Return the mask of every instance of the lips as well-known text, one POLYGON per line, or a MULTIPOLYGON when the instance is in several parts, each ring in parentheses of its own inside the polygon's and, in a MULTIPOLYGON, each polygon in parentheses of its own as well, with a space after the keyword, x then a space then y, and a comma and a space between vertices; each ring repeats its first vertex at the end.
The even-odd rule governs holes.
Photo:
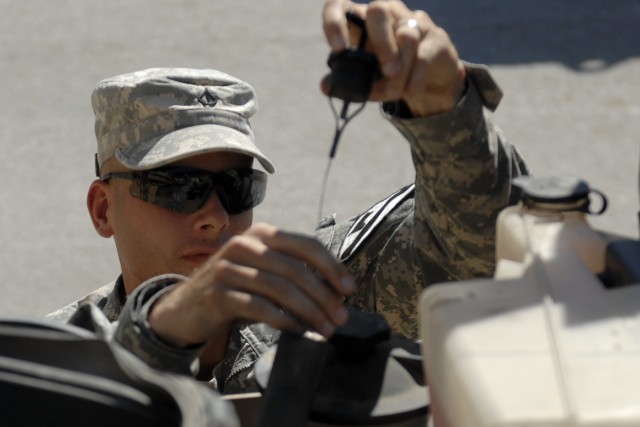
POLYGON ((192 248, 187 250, 183 252, 181 258, 193 263, 200 264, 204 263, 206 261, 214 254, 219 250, 219 246, 208 246, 206 247, 202 247, 192 248))

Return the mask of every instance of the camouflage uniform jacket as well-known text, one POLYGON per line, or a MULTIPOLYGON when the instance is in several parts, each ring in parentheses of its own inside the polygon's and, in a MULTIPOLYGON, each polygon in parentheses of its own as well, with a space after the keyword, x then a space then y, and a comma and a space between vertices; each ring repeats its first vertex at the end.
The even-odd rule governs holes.
MULTIPOLYGON (((453 110, 423 118, 409 118, 400 104, 383 105, 383 113, 409 142, 416 171, 415 183, 404 188, 374 206, 365 213, 337 225, 332 217, 324 219, 316 231, 316 236, 348 266, 358 285, 356 293, 347 299, 346 304, 359 309, 383 313, 395 332, 411 338, 417 338, 417 301, 422 290, 432 283, 491 276, 494 266, 494 246, 496 217, 500 210, 517 199, 510 184, 513 177, 527 173, 526 167, 517 152, 491 123, 483 107, 495 110, 502 94, 484 67, 467 65, 468 79, 466 93, 453 110)), ((233 330, 227 356, 214 371, 214 384, 225 393, 252 390, 255 386, 251 380, 251 367, 264 350, 277 341, 278 333, 265 325, 238 325, 233 330)), ((131 307, 121 315, 116 337, 153 366, 186 373, 200 348, 177 351, 159 342, 148 329, 141 304, 127 302, 131 307)), ((116 301, 116 297, 103 294, 101 299, 116 301)), ((68 312, 57 318, 68 317, 68 312)), ((163 284, 165 290, 170 281, 163 284)))

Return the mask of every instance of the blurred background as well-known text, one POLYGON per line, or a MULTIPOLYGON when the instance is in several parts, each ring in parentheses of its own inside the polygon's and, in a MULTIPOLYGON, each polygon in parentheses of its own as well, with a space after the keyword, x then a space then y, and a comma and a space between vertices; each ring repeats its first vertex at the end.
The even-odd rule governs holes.
MULTIPOLYGON (((97 80, 147 67, 175 66, 219 69, 251 82, 259 95, 260 110, 252 122, 259 144, 279 168, 270 181, 268 200, 256 210, 256 219, 303 232, 311 232, 317 220, 322 179, 335 123, 328 103, 317 87, 325 72, 328 52, 321 29, 322 0, 77 0, 0 0, 0 181, 2 185, 0 280, 2 315, 43 315, 116 278, 119 270, 112 241, 100 238, 93 230, 85 206, 86 191, 93 178, 95 144, 90 94, 97 80)), ((581 177, 609 196, 609 211, 592 220, 593 226, 630 237, 637 237, 640 99, 640 42, 640 2, 633 0, 535 0, 428 0, 406 2, 413 8, 425 8, 450 34, 464 60, 488 64, 506 94, 494 118, 538 175, 572 175, 581 177)), ((331 168, 323 211, 344 219, 364 209, 414 177, 407 145, 393 127, 381 119, 376 105, 369 105, 346 129, 331 168)))

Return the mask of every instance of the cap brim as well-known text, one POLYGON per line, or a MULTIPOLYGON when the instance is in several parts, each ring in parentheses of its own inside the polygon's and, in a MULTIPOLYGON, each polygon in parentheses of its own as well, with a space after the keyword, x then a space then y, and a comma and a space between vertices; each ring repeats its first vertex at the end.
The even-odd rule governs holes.
POLYGON ((140 143, 126 149, 117 149, 115 156, 125 166, 133 170, 145 170, 157 168, 182 159, 196 155, 214 152, 233 152, 247 155, 257 159, 264 169, 270 173, 275 173, 275 168, 271 161, 260 151, 250 137, 229 127, 211 124, 187 127, 177 130, 161 137, 140 143))

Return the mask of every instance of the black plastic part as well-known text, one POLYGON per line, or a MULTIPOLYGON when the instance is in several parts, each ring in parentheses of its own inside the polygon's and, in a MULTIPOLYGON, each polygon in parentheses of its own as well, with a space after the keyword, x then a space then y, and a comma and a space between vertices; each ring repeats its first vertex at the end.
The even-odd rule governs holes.
MULTIPOLYGON (((414 354, 420 354, 420 348, 412 341, 391 334, 390 327, 382 315, 375 313, 366 313, 350 309, 348 323, 337 329, 329 341, 330 345, 322 371, 315 398, 311 405, 309 417, 313 421, 336 425, 363 425, 397 423, 408 420, 413 420, 426 414, 428 410, 426 404, 408 411, 398 411, 392 396, 387 396, 383 390, 387 363, 393 348, 401 347, 414 354), (387 415, 373 415, 374 408, 387 415)), ((386 380, 394 384, 389 388, 395 391, 408 389, 416 385, 424 385, 424 374, 421 363, 407 367, 403 365, 412 378, 402 377, 387 377, 386 380)))
POLYGON ((329 54, 328 64, 331 69, 329 84, 329 95, 347 102, 365 102, 368 98, 375 80, 381 77, 380 67, 377 58, 371 53, 364 51, 365 44, 368 36, 364 19, 350 11, 346 13, 346 20, 360 28, 361 34, 357 48, 348 48, 342 51, 329 54))
POLYGON ((328 64, 332 71, 330 76, 329 85, 329 96, 349 102, 365 102, 368 98, 375 80, 379 77, 378 62, 374 55, 364 51, 353 49, 347 49, 342 51, 332 53, 329 57, 328 64))
POLYGON ((604 273, 601 277, 601 281, 609 288, 614 288, 632 285, 640 285, 640 241, 634 240, 618 240, 608 244, 606 250, 606 264, 604 273))
POLYGON ((375 313, 364 313, 356 311, 351 311, 349 321, 346 325, 339 327, 330 339, 331 344, 333 344, 336 353, 343 361, 362 360, 375 352, 379 343, 389 341, 391 334, 390 327, 382 315, 375 313))
POLYGON ((268 383, 258 415, 255 427, 297 427, 307 425, 311 402, 314 398, 320 376, 329 345, 325 342, 313 341, 298 334, 283 332, 278 344, 278 347, 268 383))
POLYGON ((426 424, 428 413, 428 401, 420 347, 416 342, 391 333, 389 325, 382 315, 350 310, 348 324, 337 329, 330 339, 323 343, 309 343, 302 338, 295 340, 289 335, 279 342, 273 362, 264 357, 257 364, 256 379, 261 388, 266 388, 265 399, 274 398, 272 402, 263 401, 261 407, 270 412, 259 426, 276 425, 281 426, 286 417, 287 425, 308 425, 302 420, 305 413, 310 421, 335 425, 394 425, 416 425, 421 420, 426 424), (299 424, 288 423, 294 417, 299 424))
POLYGON ((549 203, 560 202, 558 203, 569 202, 574 202, 588 197, 590 190, 589 185, 584 181, 578 178, 572 177, 538 177, 524 176, 513 179, 513 183, 523 190, 522 200, 529 200, 534 202, 549 203))
POLYGON ((538 208, 553 211, 577 211, 595 215, 600 215, 607 209, 607 198, 604 194, 597 190, 590 188, 587 182, 579 178, 568 176, 536 177, 526 176, 522 176, 513 179, 513 185, 522 190, 521 199, 526 206, 538 208), (599 196, 600 202, 600 206, 596 211, 591 208, 591 195, 599 196))
POLYGON ((152 384, 134 371, 137 365, 127 366, 127 359, 119 357, 107 343, 84 330, 65 324, 58 325, 38 319, 0 319, 0 393, 2 400, 0 418, 2 426, 35 426, 50 425, 106 427, 116 425, 133 425, 143 427, 181 426, 180 408, 171 394, 158 383, 152 384))

